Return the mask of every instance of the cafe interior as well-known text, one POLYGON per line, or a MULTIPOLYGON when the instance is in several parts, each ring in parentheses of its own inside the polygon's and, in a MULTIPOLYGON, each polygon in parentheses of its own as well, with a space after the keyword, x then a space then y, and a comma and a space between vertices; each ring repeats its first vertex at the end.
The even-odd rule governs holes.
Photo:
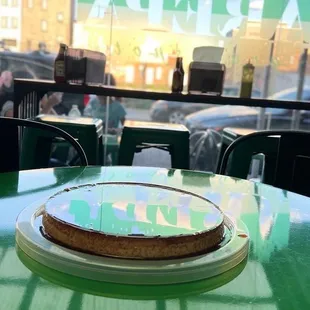
POLYGON ((310 2, 292 0, 63 0, 1 0, 0 5, 0 137, 1 141, 0 166, 0 309, 18 310, 39 309, 146 309, 167 310, 225 309, 302 310, 310 309, 310 266, 308 262, 310 255, 310 183, 310 119, 310 2))

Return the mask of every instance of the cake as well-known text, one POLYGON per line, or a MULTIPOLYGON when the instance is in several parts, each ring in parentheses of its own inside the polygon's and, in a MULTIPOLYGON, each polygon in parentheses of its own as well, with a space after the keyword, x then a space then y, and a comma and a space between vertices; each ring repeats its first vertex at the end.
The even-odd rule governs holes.
POLYGON ((180 191, 162 187, 143 184, 95 184, 66 189, 49 198, 45 205, 42 221, 42 228, 43 234, 54 242, 71 249, 102 256, 107 256, 137 259, 165 259, 198 255, 210 251, 219 245, 223 238, 224 232, 224 215, 215 205, 202 198, 180 191))

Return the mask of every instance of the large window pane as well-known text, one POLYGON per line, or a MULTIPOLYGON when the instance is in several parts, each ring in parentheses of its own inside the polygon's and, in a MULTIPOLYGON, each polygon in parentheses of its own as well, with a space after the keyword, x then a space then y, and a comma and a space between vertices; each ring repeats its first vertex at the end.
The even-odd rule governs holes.
MULTIPOLYGON (((13 78, 53 79, 53 64, 61 42, 74 47, 103 52, 107 57, 105 72, 113 74, 106 82, 112 86, 157 91, 170 92, 173 72, 178 55, 182 57, 185 71, 184 91, 187 92, 190 64, 193 60, 193 52, 196 47, 209 46, 223 49, 223 55, 213 55, 212 59, 219 58, 226 68, 223 96, 239 97, 243 66, 250 61, 255 67, 252 97, 288 101, 310 101, 310 91, 308 49, 310 38, 310 4, 305 1, 271 0, 185 0, 178 1, 162 0, 80 0, 56 1, 42 0, 38 1, 0 0, 0 107, 1 115, 10 116, 13 98, 13 78)), ((78 105, 81 115, 103 119, 108 134, 119 134, 125 118, 137 120, 189 124, 188 119, 197 119, 197 115, 189 115, 203 109, 211 108, 211 105, 158 101, 138 100, 131 98, 98 98, 94 95, 65 94, 61 97, 61 101, 48 112, 68 115, 73 105, 78 105)), ((244 128, 267 129, 288 129, 292 128, 309 129, 309 113, 304 111, 295 112, 285 109, 271 109, 261 110, 257 108, 224 106, 213 109, 212 127, 219 131, 228 126, 238 126, 244 128), (226 116, 235 114, 238 124, 232 124, 226 116), (252 114, 246 120, 239 113, 252 114)), ((198 125, 188 125, 190 130, 195 126, 200 130, 206 130, 202 120, 198 125)))

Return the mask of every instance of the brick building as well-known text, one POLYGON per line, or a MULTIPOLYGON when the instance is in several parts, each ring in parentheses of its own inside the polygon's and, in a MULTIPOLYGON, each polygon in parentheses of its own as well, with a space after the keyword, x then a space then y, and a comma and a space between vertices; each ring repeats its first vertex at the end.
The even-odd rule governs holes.
POLYGON ((176 63, 176 56, 168 56, 167 62, 163 63, 157 62, 139 62, 129 63, 122 67, 123 74, 116 74, 118 86, 127 86, 150 89, 157 89, 159 90, 170 89, 172 78, 173 71, 175 67, 176 63))
POLYGON ((57 52, 59 47, 59 43, 62 42, 67 44, 71 44, 72 32, 72 26, 74 10, 74 0, 63 0, 60 5, 59 1, 49 0, 21 0, 22 19, 21 20, 21 38, 20 51, 32 51, 37 49, 39 42, 43 42, 47 45, 47 49, 52 52, 57 52))

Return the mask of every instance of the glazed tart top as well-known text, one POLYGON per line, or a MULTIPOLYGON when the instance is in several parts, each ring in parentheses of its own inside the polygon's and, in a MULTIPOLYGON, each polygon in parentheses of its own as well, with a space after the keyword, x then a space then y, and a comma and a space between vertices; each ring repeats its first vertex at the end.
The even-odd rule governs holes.
POLYGON ((153 185, 141 184, 103 184, 85 185, 64 190, 51 197, 45 204, 45 209, 47 214, 58 220, 79 228, 103 233, 109 235, 133 237, 175 237, 183 235, 189 235, 205 233, 214 229, 223 224, 224 217, 222 213, 215 205, 205 200, 181 191, 176 190, 153 185))

